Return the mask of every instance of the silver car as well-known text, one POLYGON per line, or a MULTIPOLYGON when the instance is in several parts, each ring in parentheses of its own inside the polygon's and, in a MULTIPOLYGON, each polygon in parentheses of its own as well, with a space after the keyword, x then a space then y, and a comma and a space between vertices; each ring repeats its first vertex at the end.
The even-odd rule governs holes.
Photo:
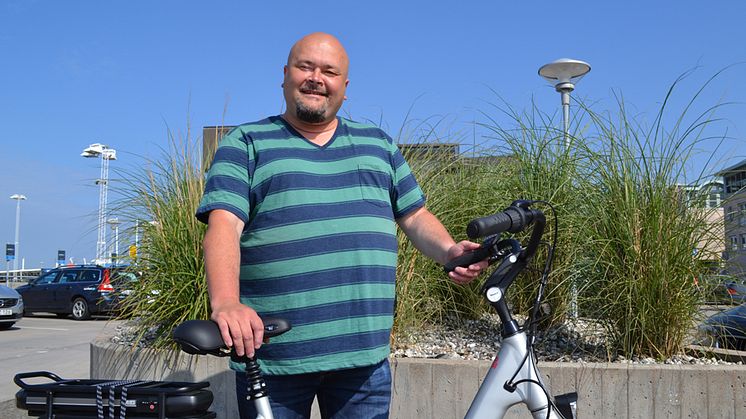
POLYGON ((24 309, 23 299, 20 294, 13 289, 4 285, 0 285, 0 330, 8 329, 16 322, 22 318, 24 309))

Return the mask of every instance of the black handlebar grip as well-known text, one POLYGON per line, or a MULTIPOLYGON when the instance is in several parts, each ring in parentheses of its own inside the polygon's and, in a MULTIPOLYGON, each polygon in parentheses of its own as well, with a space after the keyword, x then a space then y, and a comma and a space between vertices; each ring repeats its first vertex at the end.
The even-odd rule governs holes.
POLYGON ((470 265, 481 261, 489 257, 489 248, 485 247, 481 247, 472 251, 468 251, 460 256, 455 258, 444 265, 444 271, 447 273, 453 271, 457 266, 466 267, 470 266, 470 265))
POLYGON ((467 229, 466 231, 469 238, 474 239, 500 233, 505 231, 509 231, 513 225, 513 218, 508 214, 508 210, 505 211, 473 220, 467 225, 467 229))

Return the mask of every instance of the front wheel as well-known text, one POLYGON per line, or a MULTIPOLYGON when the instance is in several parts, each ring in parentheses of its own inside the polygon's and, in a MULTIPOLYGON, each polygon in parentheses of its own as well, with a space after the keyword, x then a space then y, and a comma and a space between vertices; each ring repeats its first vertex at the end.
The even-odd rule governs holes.
POLYGON ((89 307, 87 301, 83 298, 78 297, 74 301, 72 307, 71 313, 74 320, 86 320, 90 318, 90 312, 89 307))
POLYGON ((0 330, 6 330, 11 328, 15 323, 13 322, 7 322, 5 323, 0 323, 0 330))

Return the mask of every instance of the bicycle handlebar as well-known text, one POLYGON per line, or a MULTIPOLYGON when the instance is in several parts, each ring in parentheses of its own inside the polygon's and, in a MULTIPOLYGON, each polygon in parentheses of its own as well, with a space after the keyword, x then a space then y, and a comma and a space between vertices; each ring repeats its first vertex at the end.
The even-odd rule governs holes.
MULTIPOLYGON (((532 224, 537 224, 533 231, 522 257, 529 258, 535 253, 542 235, 546 220, 542 211, 529 208, 533 201, 516 200, 505 210, 492 215, 475 219, 469 222, 467 226, 467 234, 470 239, 497 235, 503 232, 516 233, 522 231, 532 224)), ((485 245, 475 250, 466 252, 460 256, 450 261, 444 265, 444 272, 452 272, 457 266, 465 267, 483 260, 494 255, 490 246, 485 245)))
POLYGON ((537 210, 533 210, 527 207, 532 203, 530 201, 518 200, 512 203, 506 210, 492 215, 472 220, 467 226, 467 236, 472 239, 498 234, 504 232, 516 233, 523 230, 534 221, 541 212, 537 210))

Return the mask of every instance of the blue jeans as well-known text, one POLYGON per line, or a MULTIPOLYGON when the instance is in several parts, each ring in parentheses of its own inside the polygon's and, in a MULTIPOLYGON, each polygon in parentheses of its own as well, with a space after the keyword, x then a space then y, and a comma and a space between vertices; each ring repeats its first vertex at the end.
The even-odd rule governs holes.
MULTIPOLYGON (((366 367, 296 375, 274 376, 264 376, 271 405, 275 419, 309 419, 314 397, 317 397, 322 419, 387 419, 390 405, 391 393, 391 375, 388 358, 377 364, 366 367)), ((236 386, 239 410, 241 419, 256 419, 256 413, 253 402, 247 400, 247 383, 245 374, 236 372, 236 386)))

